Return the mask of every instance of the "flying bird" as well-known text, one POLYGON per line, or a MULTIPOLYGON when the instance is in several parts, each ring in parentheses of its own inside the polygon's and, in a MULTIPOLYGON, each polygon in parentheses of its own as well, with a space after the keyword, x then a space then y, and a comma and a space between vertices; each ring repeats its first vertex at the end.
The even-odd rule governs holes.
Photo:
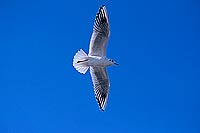
POLYGON ((107 66, 118 65, 115 61, 106 57, 106 48, 108 40, 110 33, 110 27, 108 19, 108 16, 105 5, 102 5, 99 9, 97 14, 95 20, 93 27, 93 32, 91 37, 89 49, 89 53, 88 55, 81 49, 76 53, 73 59, 73 65, 75 69, 79 72, 83 74, 85 74, 90 67, 90 72, 92 79, 96 99, 101 110, 104 111, 106 107, 108 99, 109 90, 110 86, 110 82, 107 74, 106 69, 107 66))

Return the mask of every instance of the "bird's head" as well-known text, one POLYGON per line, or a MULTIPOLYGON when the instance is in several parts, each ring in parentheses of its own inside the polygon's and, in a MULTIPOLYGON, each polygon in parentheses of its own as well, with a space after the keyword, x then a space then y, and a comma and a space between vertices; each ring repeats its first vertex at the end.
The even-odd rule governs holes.
POLYGON ((117 63, 112 59, 108 59, 108 60, 111 66, 112 65, 120 65, 117 63))

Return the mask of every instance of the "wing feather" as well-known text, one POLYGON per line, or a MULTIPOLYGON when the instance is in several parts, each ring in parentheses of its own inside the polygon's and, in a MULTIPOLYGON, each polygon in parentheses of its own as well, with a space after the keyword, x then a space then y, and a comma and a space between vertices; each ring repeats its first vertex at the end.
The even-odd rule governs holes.
POLYGON ((94 56, 99 56, 101 57, 106 55, 106 47, 110 32, 110 28, 108 18, 108 16, 105 5, 101 6, 96 16, 93 28, 93 31, 92 36, 90 42, 89 55, 94 56))
POLYGON ((90 71, 94 87, 95 96, 99 105, 100 109, 102 109, 102 111, 104 111, 107 104, 108 97, 110 84, 109 81, 108 76, 106 70, 106 68, 104 67, 90 67, 90 71))

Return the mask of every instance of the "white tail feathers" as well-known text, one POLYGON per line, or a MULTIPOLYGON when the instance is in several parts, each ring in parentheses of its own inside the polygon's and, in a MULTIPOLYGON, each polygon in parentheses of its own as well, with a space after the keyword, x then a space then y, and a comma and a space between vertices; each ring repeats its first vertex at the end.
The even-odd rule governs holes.
POLYGON ((75 54, 73 61, 73 65, 76 70, 81 73, 84 74, 86 73, 89 67, 90 66, 87 66, 88 57, 86 53, 81 49, 75 54))

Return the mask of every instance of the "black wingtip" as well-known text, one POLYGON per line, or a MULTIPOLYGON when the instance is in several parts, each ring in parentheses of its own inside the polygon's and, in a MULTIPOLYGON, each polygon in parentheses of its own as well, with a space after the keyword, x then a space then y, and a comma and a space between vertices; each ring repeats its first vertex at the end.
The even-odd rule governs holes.
POLYGON ((99 107, 102 112, 104 112, 104 110, 101 106, 101 104, 97 97, 95 97, 98 103, 99 107))
POLYGON ((105 6, 106 5, 101 5, 99 9, 100 10, 104 8, 105 6))

